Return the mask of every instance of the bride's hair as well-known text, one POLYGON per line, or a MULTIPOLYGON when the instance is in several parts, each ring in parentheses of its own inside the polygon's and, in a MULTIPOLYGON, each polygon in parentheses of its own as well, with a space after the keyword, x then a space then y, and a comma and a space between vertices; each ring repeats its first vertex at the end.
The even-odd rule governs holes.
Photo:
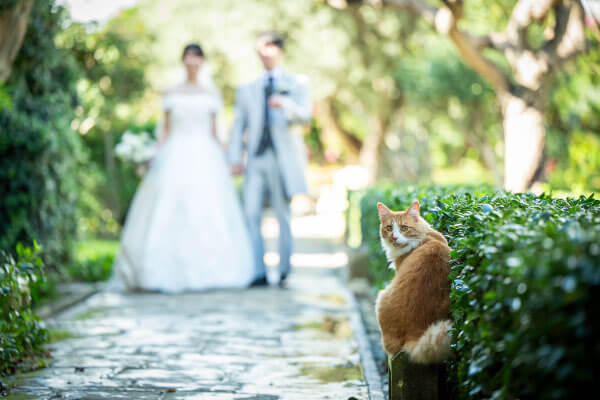
POLYGON ((200 57, 205 57, 204 53, 202 49, 199 44, 193 43, 192 44, 188 44, 184 49, 182 55, 182 59, 189 53, 193 54, 200 57))
MULTIPOLYGON (((206 90, 213 93, 221 103, 222 99, 221 91, 215 83, 213 79, 211 70, 210 66, 203 63, 200 69, 198 77, 198 84, 206 90)), ((192 54, 201 57, 205 57, 204 51, 202 49, 197 43, 192 43, 185 46, 182 55, 182 60, 188 54, 192 54)))

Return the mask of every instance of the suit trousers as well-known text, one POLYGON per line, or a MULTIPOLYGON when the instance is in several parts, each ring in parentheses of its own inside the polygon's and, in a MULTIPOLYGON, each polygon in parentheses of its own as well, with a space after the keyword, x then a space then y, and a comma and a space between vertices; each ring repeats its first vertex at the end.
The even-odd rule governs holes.
POLYGON ((290 260, 293 244, 293 240, 291 232, 291 216, 289 200, 286 195, 276 156, 271 148, 254 158, 246 173, 244 188, 244 205, 255 258, 255 278, 261 278, 266 276, 266 270, 264 262, 264 242, 261 231, 261 226, 266 196, 268 196, 270 205, 274 212, 279 224, 279 242, 278 246, 280 259, 279 268, 279 274, 288 274, 291 267, 290 260))

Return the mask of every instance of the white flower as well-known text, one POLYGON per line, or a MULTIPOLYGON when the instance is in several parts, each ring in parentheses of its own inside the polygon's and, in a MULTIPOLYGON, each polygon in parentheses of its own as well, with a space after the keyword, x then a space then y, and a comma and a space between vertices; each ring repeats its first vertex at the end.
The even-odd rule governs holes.
POLYGON ((122 136, 121 140, 115 147, 115 152, 120 159, 133 162, 137 164, 143 163, 151 159, 156 154, 156 141, 152 139, 148 132, 143 132, 139 134, 135 134, 127 130, 122 136))

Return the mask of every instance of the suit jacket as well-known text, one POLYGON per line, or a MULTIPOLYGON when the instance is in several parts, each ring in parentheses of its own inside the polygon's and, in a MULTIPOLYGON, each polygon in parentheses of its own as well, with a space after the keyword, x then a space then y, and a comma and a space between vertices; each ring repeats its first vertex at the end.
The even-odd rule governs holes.
MULTIPOLYGON (((274 149, 286 193, 289 198, 296 194, 308 192, 305 174, 306 160, 306 153, 304 143, 299 133, 291 129, 293 124, 308 122, 312 115, 312 105, 310 95, 310 86, 307 76, 291 74, 281 69, 275 81, 274 91, 283 97, 283 107, 269 109, 270 129, 274 149)), ((236 94, 235 119, 230 134, 228 153, 229 162, 233 165, 242 164, 244 150, 247 154, 247 169, 251 169, 263 131, 265 100, 265 79, 262 77, 254 81, 239 87, 236 94)))

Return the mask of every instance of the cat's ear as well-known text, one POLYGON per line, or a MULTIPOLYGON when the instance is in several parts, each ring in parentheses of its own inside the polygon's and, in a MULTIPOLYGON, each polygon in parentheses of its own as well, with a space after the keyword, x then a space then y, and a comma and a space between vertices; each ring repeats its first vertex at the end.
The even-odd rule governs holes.
POLYGON ((384 216, 388 216, 392 214, 391 210, 384 205, 383 203, 379 202, 378 201, 377 205, 379 213, 380 218, 383 218, 384 216))
POLYGON ((420 205, 418 201, 414 201, 408 210, 408 215, 412 217, 415 221, 418 221, 420 214, 420 205))

